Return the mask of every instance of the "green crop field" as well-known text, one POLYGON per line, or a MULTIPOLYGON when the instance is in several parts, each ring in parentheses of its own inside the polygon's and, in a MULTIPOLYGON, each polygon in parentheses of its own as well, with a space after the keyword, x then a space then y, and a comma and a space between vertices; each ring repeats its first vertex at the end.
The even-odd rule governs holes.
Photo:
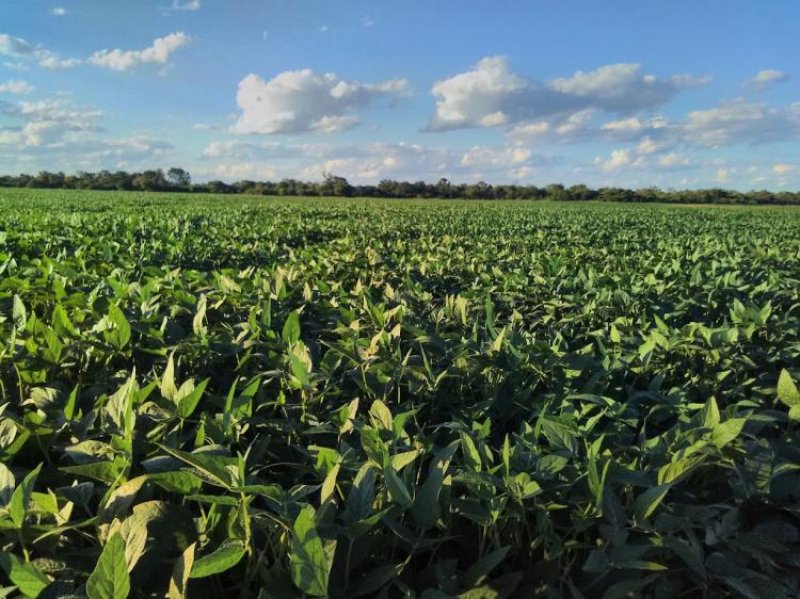
POLYGON ((800 210, 789 208, 313 199, 3 190, 0 197, 0 571, 4 596, 173 597, 246 597, 593 598, 797 598, 800 584, 800 210))

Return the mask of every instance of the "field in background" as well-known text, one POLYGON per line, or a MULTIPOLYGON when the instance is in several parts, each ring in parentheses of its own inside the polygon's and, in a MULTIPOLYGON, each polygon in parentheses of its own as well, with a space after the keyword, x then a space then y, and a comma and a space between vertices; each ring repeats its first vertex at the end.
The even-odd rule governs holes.
POLYGON ((165 595, 170 585, 209 596, 456 597, 796 597, 800 591, 800 293, 800 211, 788 208, 478 202, 303 199, 165 194, 0 190, 0 506, 0 565, 10 583, 31 597, 45 590, 102 597, 165 595))

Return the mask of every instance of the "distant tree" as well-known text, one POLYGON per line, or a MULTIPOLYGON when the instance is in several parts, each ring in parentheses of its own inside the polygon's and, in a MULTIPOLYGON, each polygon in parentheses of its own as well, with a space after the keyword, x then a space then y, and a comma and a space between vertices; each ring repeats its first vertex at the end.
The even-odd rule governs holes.
POLYGON ((172 167, 167 172, 166 177, 171 186, 183 189, 188 189, 191 184, 191 177, 189 172, 182 168, 172 167))

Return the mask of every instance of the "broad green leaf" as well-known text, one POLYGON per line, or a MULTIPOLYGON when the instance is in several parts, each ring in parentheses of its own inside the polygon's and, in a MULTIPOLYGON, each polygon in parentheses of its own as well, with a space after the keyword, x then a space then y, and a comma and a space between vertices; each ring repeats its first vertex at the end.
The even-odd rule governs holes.
POLYGON ((340 464, 335 464, 330 470, 326 476, 321 489, 321 496, 320 501, 322 505, 324 503, 333 496, 336 488, 336 481, 340 468, 340 464))
POLYGON ((489 553, 485 555, 471 566, 464 575, 463 584, 466 588, 472 588, 482 583, 493 569, 502 563, 511 548, 510 546, 506 546, 489 553))
POLYGON ((236 539, 227 539, 221 543, 219 547, 211 553, 195 559, 191 570, 190 579, 203 578, 224 572, 232 568, 238 564, 244 556, 246 552, 246 547, 243 541, 236 539))
POLYGON ((13 496, 16 484, 15 478, 13 473, 4 463, 0 462, 0 507, 3 507, 7 505, 13 496))
POLYGON ((328 584, 330 569, 332 565, 332 558, 326 550, 316 528, 315 513, 313 507, 308 505, 302 508, 293 525, 290 559, 290 568, 292 580, 296 587, 307 594, 316 597, 325 597, 328 593, 328 584))
POLYGON ((57 304, 55 307, 53 312, 52 323, 53 328, 58 336, 62 338, 68 336, 77 337, 81 336, 72 323, 65 309, 61 304, 57 304))
POLYGON ((12 308, 12 317, 14 324, 14 328, 19 332, 23 331, 26 325, 28 318, 27 309, 19 296, 16 293, 13 297, 12 308))
POLYGON ((649 517, 663 500, 672 485, 668 483, 652 487, 648 489, 638 496, 634 503, 633 510, 636 522, 641 522, 649 517))
POLYGON ((369 413, 370 419, 374 427, 389 431, 392 431, 393 418, 390 409, 380 400, 375 399, 370 408, 369 413))
POLYGON ((176 562, 170 580, 168 594, 168 599, 186 599, 187 595, 187 586, 189 577, 193 567, 196 543, 192 543, 184 551, 181 556, 176 562))
POLYGON ((167 399, 174 400, 177 395, 178 390, 175 381, 174 353, 169 356, 165 370, 161 377, 160 390, 162 396, 167 399))
POLYGON ((716 426, 712 433, 712 440, 715 446, 720 449, 722 448, 732 441, 740 434, 747 421, 745 418, 732 418, 716 426))
POLYGON ((713 396, 708 399, 702 411, 703 421, 703 425, 705 428, 714 429, 720 423, 720 412, 715 398, 713 396))
POLYGON ((19 590, 24 596, 33 598, 38 597, 50 582, 47 576, 38 568, 33 564, 25 562, 14 554, 3 551, 0 554, 0 567, 6 574, 10 580, 19 590))
POLYGON ((300 338, 301 331, 299 314, 293 311, 289 313, 282 330, 282 338, 287 345, 291 346, 298 342, 300 338))
POLYGON ((777 390, 778 398, 786 405, 791 408, 799 404, 800 404, 800 394, 791 376, 787 370, 783 369, 780 374, 777 386, 777 390))
POLYGON ((402 507, 407 508, 412 504, 413 500, 409 492, 407 487, 403 481, 397 474, 391 465, 385 468, 383 472, 389 494, 391 499, 402 507))
POLYGON ((413 450, 397 454, 396 454, 391 457, 391 466, 396 472, 400 472, 407 466, 414 462, 420 454, 420 450, 413 450))
POLYGON ((87 581, 86 588, 89 599, 126 599, 130 591, 130 580, 125 553, 125 543, 121 534, 114 534, 107 542, 92 573, 87 581))
POLYGON ((115 327, 112 331, 109 331, 110 335, 108 336, 109 340, 116 348, 120 350, 127 346, 131 338, 131 328, 129 323, 121 309, 117 306, 113 304, 109 307, 109 318, 115 327))
POLYGON ((190 453, 162 445, 158 445, 161 449, 176 458, 195 468, 206 481, 230 490, 233 484, 231 477, 231 472, 226 468, 234 461, 230 457, 218 455, 207 452, 199 453, 200 452, 190 453))
POLYGON ((207 298, 205 294, 202 294, 198 301, 195 315, 193 319, 193 331, 196 336, 204 338, 207 332, 207 328, 204 323, 207 309, 207 298))
POLYGON ((189 393, 181 398, 178 403, 177 412, 179 417, 185 419, 190 417, 194 412, 210 380, 207 378, 198 385, 189 393))
POLYGON ((14 491, 8 504, 9 514, 14 524, 17 529, 21 528, 24 522, 27 513, 32 491, 42 467, 40 463, 36 468, 26 475, 22 482, 17 487, 14 491))

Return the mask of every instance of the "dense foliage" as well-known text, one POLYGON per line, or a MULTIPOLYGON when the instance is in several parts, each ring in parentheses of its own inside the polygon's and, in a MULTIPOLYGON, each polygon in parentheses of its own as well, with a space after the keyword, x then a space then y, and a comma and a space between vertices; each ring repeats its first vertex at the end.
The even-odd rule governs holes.
POLYGON ((36 175, 0 176, 0 187, 136 191, 157 191, 280 196, 368 197, 374 198, 496 199, 570 201, 641 202, 731 204, 767 204, 800 205, 800 192, 756 190, 744 192, 718 188, 693 190, 663 190, 656 188, 630 189, 611 187, 592 189, 584 185, 565 186, 560 184, 553 184, 542 187, 531 185, 492 185, 484 182, 456 184, 444 178, 435 183, 382 180, 378 185, 352 185, 343 177, 327 174, 318 183, 287 179, 278 182, 242 180, 231 184, 217 180, 192 185, 190 173, 181 168, 171 168, 165 173, 160 169, 135 173, 102 171, 98 173, 81 172, 74 175, 42 171, 36 175))
POLYGON ((699 598, 790 598, 800 594, 800 214, 790 208, 699 208, 588 204, 344 201, 186 196, 10 190, 0 193, 0 574, 4 586, 27 596, 171 596, 330 597, 699 598))

